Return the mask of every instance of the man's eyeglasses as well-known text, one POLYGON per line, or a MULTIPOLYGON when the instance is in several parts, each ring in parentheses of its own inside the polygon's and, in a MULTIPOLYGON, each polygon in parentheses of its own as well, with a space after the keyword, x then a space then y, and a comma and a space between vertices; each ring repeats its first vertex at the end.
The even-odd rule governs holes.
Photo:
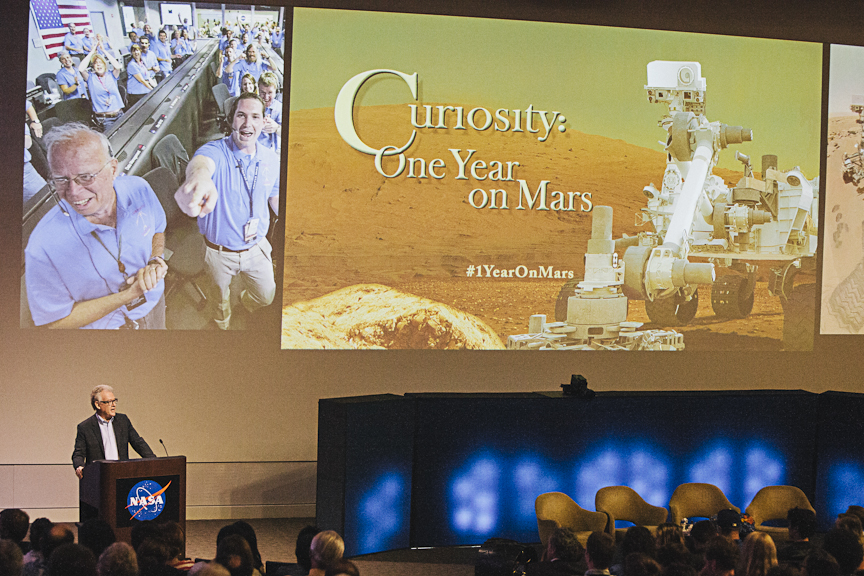
POLYGON ((104 405, 117 405, 118 399, 116 398, 112 400, 103 401, 101 400, 96 400, 96 402, 97 402, 104 405))
POLYGON ((56 190, 61 191, 65 191, 69 186, 71 181, 73 181, 80 186, 88 186, 92 184, 98 176, 111 161, 110 158, 96 173, 87 173, 79 174, 71 178, 67 177, 55 177, 48 180, 49 184, 56 190))

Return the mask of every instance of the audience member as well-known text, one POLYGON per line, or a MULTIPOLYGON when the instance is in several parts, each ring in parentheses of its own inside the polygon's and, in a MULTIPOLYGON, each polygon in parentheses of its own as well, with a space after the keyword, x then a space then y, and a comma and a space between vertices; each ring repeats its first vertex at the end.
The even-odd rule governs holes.
POLYGON ((79 544, 67 543, 59 546, 50 554, 48 565, 47 576, 96 576, 96 559, 91 550, 79 544))
POLYGON ((689 538, 685 538, 685 542, 692 554, 699 556, 704 564, 704 554, 710 541, 718 535, 718 532, 715 524, 709 520, 702 520, 695 523, 691 529, 689 534, 689 538))
POLYGON ((778 564, 770 569, 765 576, 800 576, 801 571, 790 565, 778 564))
POLYGON ((42 552, 45 559, 45 570, 49 573, 50 559, 54 551, 62 545, 74 543, 74 535, 71 529, 67 526, 63 524, 56 524, 51 528, 46 536, 42 540, 42 552))
POLYGON ((260 553, 257 544, 257 537, 253 527, 246 522, 241 520, 229 525, 223 527, 217 536, 217 546, 224 537, 235 534, 239 535, 244 538, 249 545, 253 556, 253 568, 257 571, 263 573, 264 568, 260 553))
POLYGON ((144 541, 148 539, 154 540, 160 538, 160 530, 158 525, 152 522, 142 522, 133 524, 130 535, 130 542, 133 548, 137 551, 144 541))
POLYGON ((654 537, 648 529, 643 526, 631 526, 625 533, 620 546, 617 557, 621 559, 610 567, 610 573, 616 576, 621 576, 624 572, 625 567, 624 563, 627 557, 633 553, 641 553, 653 558, 656 556, 656 545, 654 537))
POLYGON ((17 543, 7 539, 0 539, 0 576, 18 576, 22 574, 23 562, 23 555, 17 543))
POLYGON ((252 576, 254 572, 252 551, 247 541, 243 537, 238 534, 233 534, 225 537, 220 541, 217 547, 217 553, 215 561, 228 569, 231 576, 252 576))
POLYGON ((585 559, 588 569, 585 573, 587 575, 610 575, 609 568, 612 562, 615 550, 615 542, 612 536, 603 532, 593 532, 589 537, 587 541, 585 553, 585 559))
POLYGON ((6 539, 15 542, 19 547, 23 554, 29 552, 30 547, 29 543, 23 541, 26 536, 29 528, 29 517, 27 513, 22 510, 15 508, 0 510, 0 539, 6 539))
POLYGON ((802 571, 802 576, 841 576, 840 568, 834 557, 830 554, 819 548, 814 548, 805 559, 802 571))
POLYGON ((864 507, 855 505, 850 505, 845 513, 846 514, 852 514, 856 516, 860 519, 863 527, 864 525, 864 507))
POLYGON ((115 542, 106 548, 99 557, 96 565, 97 576, 138 576, 139 572, 137 557, 133 548, 128 544, 124 542, 115 542))
POLYGON ((313 538, 322 531, 316 526, 308 525, 302 529, 298 535, 295 548, 295 555, 297 562, 308 574, 311 569, 310 549, 313 538))
POLYGON ((177 522, 170 521, 159 525, 159 536, 169 548, 169 557, 168 565, 179 570, 184 571, 190 570, 194 563, 191 559, 185 557, 186 538, 185 533, 182 528, 177 522))
POLYGON ((343 559, 339 561, 326 571, 326 576, 360 576, 359 570, 355 564, 347 560, 343 559))
POLYGON ((308 576, 324 576, 327 569, 341 559, 344 553, 344 542, 341 536, 333 530, 327 530, 317 534, 312 540, 310 547, 310 554, 311 568, 308 576))
MULTIPOLYGON (((526 575, 531 576, 580 576, 585 573, 587 566, 584 560, 585 552, 575 533, 570 528, 558 528, 550 535, 544 555, 545 560, 538 563, 527 563, 526 568, 526 575)), ((329 568, 327 574, 332 573, 329 568)))
POLYGON ((734 572, 739 561, 740 554, 738 545, 728 539, 721 536, 716 536, 710 540, 705 548, 704 556, 705 560, 704 566, 699 574, 702 576, 733 576, 734 572))
POLYGON ((45 517, 35 519, 30 527, 30 551, 24 555, 24 564, 36 564, 37 571, 33 574, 40 574, 44 571, 46 564, 45 558, 42 553, 42 539, 46 536, 53 526, 52 522, 45 517))
POLYGON ((658 549, 668 544, 672 543, 684 545, 685 544, 683 534, 679 525, 671 523, 663 523, 658 526, 655 536, 656 546, 658 549))
POLYGON ((740 540, 740 513, 739 513, 732 509, 718 511, 717 520, 718 532, 724 537, 731 540, 740 540))
POLYGON ((795 507, 789 510, 787 514, 787 519, 789 526, 789 540, 776 551, 779 564, 789 565, 800 570, 805 559, 812 549, 810 538, 814 535, 816 528, 816 514, 810 510, 795 507))
POLYGON ((656 554, 656 559, 661 566, 665 569, 675 564, 690 564, 690 556, 689 552, 684 544, 680 542, 673 541, 658 547, 656 554))
POLYGON ((107 547, 116 542, 116 537, 112 528, 106 521, 100 518, 93 518, 85 521, 79 526, 78 537, 79 543, 92 551, 97 559, 107 547))
POLYGON ((743 543, 738 565, 735 572, 735 576, 765 576, 768 570, 772 567, 778 564, 775 545, 771 537, 767 534, 763 532, 753 532, 747 536, 743 543))
POLYGON ((135 549, 138 560, 139 571, 141 576, 176 576, 185 575, 185 572, 179 570, 168 564, 172 558, 170 546, 162 540, 157 532, 156 537, 151 538, 147 538, 135 549))
POLYGON ((853 533, 860 539, 864 538, 864 529, 863 531, 861 521, 857 515, 853 514, 840 513, 835 523, 835 527, 846 530, 853 533))
POLYGON ((625 557, 624 564, 624 576, 657 576, 661 573, 662 569, 655 559, 643 553, 631 553, 625 557))
POLYGON ((823 539, 822 546, 823 550, 833 556, 837 562, 842 576, 849 576, 858 570, 864 558, 864 549, 859 538, 851 532, 840 528, 833 528, 826 533, 823 539))

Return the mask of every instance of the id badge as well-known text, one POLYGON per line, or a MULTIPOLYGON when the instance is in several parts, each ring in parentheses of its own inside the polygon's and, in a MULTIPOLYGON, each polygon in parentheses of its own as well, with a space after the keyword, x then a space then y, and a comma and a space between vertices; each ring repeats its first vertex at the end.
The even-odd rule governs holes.
POLYGON ((258 218, 250 218, 250 220, 245 224, 244 229, 244 242, 249 243, 255 241, 257 237, 257 232, 258 228, 259 220, 258 218))

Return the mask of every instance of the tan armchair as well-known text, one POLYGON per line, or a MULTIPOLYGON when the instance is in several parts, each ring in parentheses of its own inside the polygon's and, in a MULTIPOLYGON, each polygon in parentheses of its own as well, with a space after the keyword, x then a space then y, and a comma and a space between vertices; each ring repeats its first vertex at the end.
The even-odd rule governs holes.
POLYGON ((788 528, 780 527, 764 526, 763 523, 770 520, 785 520, 790 509, 796 507, 815 511, 803 491, 794 486, 766 486, 759 490, 745 512, 754 519, 755 529, 770 534, 776 543, 788 540, 788 528))
POLYGON ((535 501, 535 510, 537 519, 539 536, 544 550, 552 533, 556 528, 565 527, 572 529, 576 534, 580 542, 584 545, 592 532, 605 530, 609 519, 604 512, 595 512, 583 509, 566 494, 558 492, 540 494, 535 501))
POLYGON ((609 524, 606 531, 613 535, 616 535, 615 520, 629 521, 639 526, 645 526, 654 533, 658 525, 666 521, 668 514, 667 508, 654 506, 645 501, 635 490, 626 486, 610 486, 599 489, 595 497, 595 510, 608 514, 609 524))
POLYGON ((678 486, 670 499, 669 506, 671 517, 671 522, 680 525, 681 518, 702 517, 708 518, 717 514, 722 509, 732 509, 740 513, 740 509, 732 505, 720 489, 712 484, 702 483, 686 483, 678 486))

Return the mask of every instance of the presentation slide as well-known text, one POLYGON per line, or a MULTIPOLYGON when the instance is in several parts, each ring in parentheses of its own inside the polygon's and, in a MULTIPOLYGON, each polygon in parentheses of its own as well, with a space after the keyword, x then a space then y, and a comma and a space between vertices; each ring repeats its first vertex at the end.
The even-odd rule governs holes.
POLYGON ((361 349, 812 350, 818 226, 822 63, 822 44, 727 36, 523 21, 297 8, 293 16, 281 348, 286 349, 361 349))
POLYGON ((864 67, 864 48, 857 46, 831 45, 830 50, 830 65, 828 111, 828 134, 826 154, 825 209, 825 221, 822 276, 821 334, 858 334, 864 324, 864 249, 862 249, 864 220, 864 157, 860 146, 864 143, 864 78, 860 75, 864 67))

